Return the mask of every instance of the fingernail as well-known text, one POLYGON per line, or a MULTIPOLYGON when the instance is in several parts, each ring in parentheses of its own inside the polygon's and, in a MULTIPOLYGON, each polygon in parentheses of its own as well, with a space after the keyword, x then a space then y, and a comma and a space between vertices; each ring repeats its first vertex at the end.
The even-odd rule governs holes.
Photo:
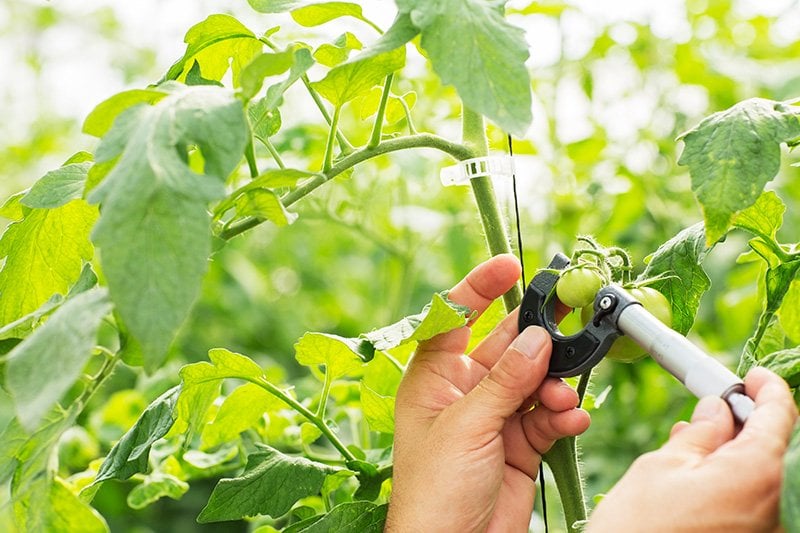
POLYGON ((543 329, 538 327, 533 326, 527 328, 514 340, 513 345, 518 351, 530 359, 536 359, 545 345, 545 343, 549 341, 549 337, 543 329))
POLYGON ((718 418, 722 409, 726 408, 724 402, 719 398, 712 396, 708 396, 701 399, 696 406, 691 419, 694 422, 704 420, 714 420, 718 418))

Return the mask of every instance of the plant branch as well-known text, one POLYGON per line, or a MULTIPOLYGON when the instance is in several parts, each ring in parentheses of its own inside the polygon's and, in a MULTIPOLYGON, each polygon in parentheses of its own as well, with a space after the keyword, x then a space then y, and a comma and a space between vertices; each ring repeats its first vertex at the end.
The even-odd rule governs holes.
POLYGON ((255 178, 259 175, 259 171, 257 165, 255 157, 254 144, 251 137, 251 139, 246 148, 245 155, 247 162, 251 178, 255 178))
POLYGON ((371 135, 367 146, 373 148, 379 145, 381 141, 381 135, 384 119, 386 109, 390 93, 394 75, 390 73, 386 78, 379 106, 376 116, 371 135))
MULTIPOLYGON (((353 152, 337 162, 328 171, 311 178, 298 187, 281 198, 282 203, 287 207, 295 203, 338 175, 360 163, 381 155, 396 151, 415 148, 430 148, 439 150, 458 160, 468 159, 474 157, 474 153, 464 145, 452 142, 432 134, 423 133, 384 141, 374 148, 366 147, 353 152)), ((264 222, 263 218, 251 217, 229 227, 220 233, 220 238, 228 240, 264 222)))
POLYGON ((318 406, 316 415, 319 419, 324 420, 325 413, 329 395, 332 383, 331 375, 326 368, 325 378, 322 392, 320 398, 318 406))
POLYGON ((322 418, 317 416, 295 399, 273 384, 265 379, 242 378, 259 386, 280 399, 318 428, 347 461, 355 461, 357 459, 347 448, 344 444, 322 418))
POLYGON ((336 133, 338 130, 338 124, 341 110, 341 106, 337 106, 334 111, 333 118, 330 125, 330 131, 327 142, 323 165, 323 172, 328 172, 331 168, 333 160, 333 155, 336 133))
POLYGON ((262 142, 267 149, 270 153, 272 157, 280 169, 285 169, 286 167, 282 159, 274 146, 269 139, 263 139, 262 142))
MULTIPOLYGON (((332 120, 318 92, 311 86, 311 82, 306 74, 304 74, 299 78, 306 88, 309 94, 325 120, 330 125, 332 120)), ((351 152, 354 148, 344 136, 344 135, 337 131, 336 133, 339 144, 343 152, 347 153, 351 152)), ((265 37, 258 39, 274 51, 279 51, 279 47, 274 44, 271 40, 265 37)), ((373 24, 368 21, 364 21, 369 24, 373 24)), ((381 29, 377 28, 379 32, 381 29)))

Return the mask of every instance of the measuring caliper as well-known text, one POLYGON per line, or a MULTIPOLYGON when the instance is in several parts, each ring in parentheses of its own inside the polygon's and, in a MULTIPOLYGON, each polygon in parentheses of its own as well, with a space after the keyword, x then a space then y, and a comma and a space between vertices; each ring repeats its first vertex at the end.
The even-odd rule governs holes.
POLYGON ((544 327, 552 337, 552 352, 548 374, 557 377, 571 377, 585 373, 599 363, 619 336, 626 335, 642 347, 657 363, 680 381, 692 393, 699 398, 712 395, 721 397, 728 403, 735 419, 743 424, 754 408, 754 403, 744 392, 744 382, 719 362, 677 332, 666 326, 650 313, 621 286, 613 284, 603 287, 593 300, 594 316, 579 333, 564 335, 559 331, 556 320, 555 286, 560 276, 556 273, 569 266, 570 261, 564 254, 556 254, 547 269, 538 272, 528 285, 521 304, 518 323, 520 332, 532 324, 544 327))

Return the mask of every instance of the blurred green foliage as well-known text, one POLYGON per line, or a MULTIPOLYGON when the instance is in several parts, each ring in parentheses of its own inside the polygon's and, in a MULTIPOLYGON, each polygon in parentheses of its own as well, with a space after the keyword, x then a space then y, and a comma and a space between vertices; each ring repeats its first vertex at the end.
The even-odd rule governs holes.
MULTIPOLYGON (((784 11, 764 12, 724 0, 690 0, 677 6, 671 30, 653 18, 600 17, 566 2, 514 2, 509 20, 530 31, 535 122, 525 137, 515 140, 527 277, 556 251, 570 251, 577 234, 594 234, 601 243, 626 247, 643 270, 645 257, 681 229, 703 218, 691 193, 688 171, 676 163, 681 148, 674 139, 707 115, 751 96, 782 100, 800 96, 800 28, 797 4, 783 2, 784 11), (537 58, 537 40, 546 38, 548 57, 537 58)), ((469 189, 440 187, 437 171, 448 163, 438 152, 416 151, 384 156, 358 167, 351 175, 340 176, 297 207, 298 221, 282 229, 265 223, 214 253, 201 297, 172 348, 168 365, 150 377, 128 369, 117 372, 78 421, 83 429, 61 446, 67 476, 86 467, 84 448, 108 450, 150 401, 176 382, 178 365, 204 359, 210 348, 224 346, 281 368, 301 392, 306 386, 292 346, 305 331, 323 331, 349 337, 392 322, 419 309, 433 293, 452 285, 487 255, 469 189)), ((581 440, 588 495, 607 491, 636 456, 663 443, 673 423, 691 412, 693 399, 651 360, 631 365, 603 363, 595 372, 591 393, 607 393, 601 407, 592 411, 594 424, 581 440)), ((736 262, 746 238, 735 233, 704 262, 713 286, 704 299, 691 337, 733 366, 761 311, 755 280, 760 265, 736 262)), ((107 7, 78 18, 61 5, 7 5, 0 42, 19 43, 19 36, 90 23, 99 46, 113 49, 114 67, 122 79, 137 86, 156 81, 169 64, 154 65, 153 43, 136 43, 137 49, 121 51, 115 41, 124 23, 107 7)), ((63 116, 42 104, 26 117, 25 134, 0 138, 0 171, 6 192, 21 189, 89 142, 78 134, 76 117, 63 116)), ((195 484, 179 502, 164 500, 137 512, 125 504, 130 485, 105 483, 94 501, 115 531, 245 531, 244 523, 204 526, 193 523, 215 483, 212 472, 207 483, 195 484)), ((415 129, 457 137, 459 105, 452 88, 443 86, 424 63, 414 62, 394 84, 394 95, 416 92, 412 113, 415 129)), ((328 131, 307 118, 311 105, 299 86, 286 94, 282 128, 270 141, 294 168, 320 167, 328 131)), ((785 165, 775 183, 788 207, 783 228, 784 241, 795 242, 800 221, 798 169, 785 165)), ((339 126, 354 144, 367 142, 371 124, 355 103, 344 108, 339 126)), ((334 41, 342 32, 336 22, 317 30, 303 29, 301 38, 316 45, 334 41)), ((34 79, 52 66, 35 46, 25 50, 25 61, 34 79)), ((507 151, 505 133, 492 126, 489 138, 493 151, 507 151)), ((266 149, 256 148, 263 169, 274 166, 266 149)), ((383 131, 405 132, 409 124, 402 118, 383 131)), ((285 29, 272 38, 282 43, 298 36, 285 29)), ((273 26, 268 15, 263 15, 257 32, 273 26)), ((0 516, 0 530, 11 527, 0 516)))

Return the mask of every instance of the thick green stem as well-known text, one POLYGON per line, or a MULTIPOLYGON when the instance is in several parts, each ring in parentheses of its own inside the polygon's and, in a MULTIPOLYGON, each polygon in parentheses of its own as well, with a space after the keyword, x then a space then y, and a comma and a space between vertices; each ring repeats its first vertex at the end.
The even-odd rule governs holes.
MULTIPOLYGON (((485 237, 491 256, 507 253, 512 253, 505 222, 498 204, 490 176, 483 176, 469 180, 478 206, 485 237)), ((464 144, 473 151, 476 157, 485 157, 488 153, 488 146, 483 117, 479 114, 464 107, 462 118, 462 132, 464 144)), ((520 304, 522 293, 520 286, 516 284, 503 298, 506 311, 510 312, 520 304)))
POLYGON ((575 523, 586 520, 587 513, 583 496, 583 488, 578 466, 576 440, 575 436, 558 440, 543 458, 548 465, 553 474, 561 499, 567 530, 571 532, 575 523))
MULTIPOLYGON (((587 516, 577 458, 576 438, 572 437, 559 440, 544 457, 554 475, 564 511, 569 532, 575 522, 585 520, 587 516)), ((512 253, 505 222, 496 199, 490 177, 486 176, 470 180, 479 210, 487 244, 491 254, 512 253)), ((488 155, 488 145, 482 116, 466 108, 463 110, 462 123, 463 143, 478 157, 488 155)), ((505 307, 509 312, 518 306, 521 300, 522 292, 518 284, 503 296, 505 307)))
POLYGON ((372 148, 376 147, 380 143, 383 123, 386 109, 393 79, 393 74, 389 74, 386 78, 378 110, 377 112, 370 139, 367 146, 372 148))
MULTIPOLYGON (((468 159, 475 156, 466 146, 449 141, 441 137, 430 134, 418 134, 384 141, 374 148, 363 148, 350 154, 333 165, 328 172, 318 174, 281 198, 282 203, 287 207, 301 199, 346 170, 360 163, 386 153, 413 148, 431 148, 439 150, 450 155, 457 160, 468 159)), ((264 222, 265 219, 253 217, 244 220, 225 229, 219 236, 224 240, 228 240, 264 222)))

